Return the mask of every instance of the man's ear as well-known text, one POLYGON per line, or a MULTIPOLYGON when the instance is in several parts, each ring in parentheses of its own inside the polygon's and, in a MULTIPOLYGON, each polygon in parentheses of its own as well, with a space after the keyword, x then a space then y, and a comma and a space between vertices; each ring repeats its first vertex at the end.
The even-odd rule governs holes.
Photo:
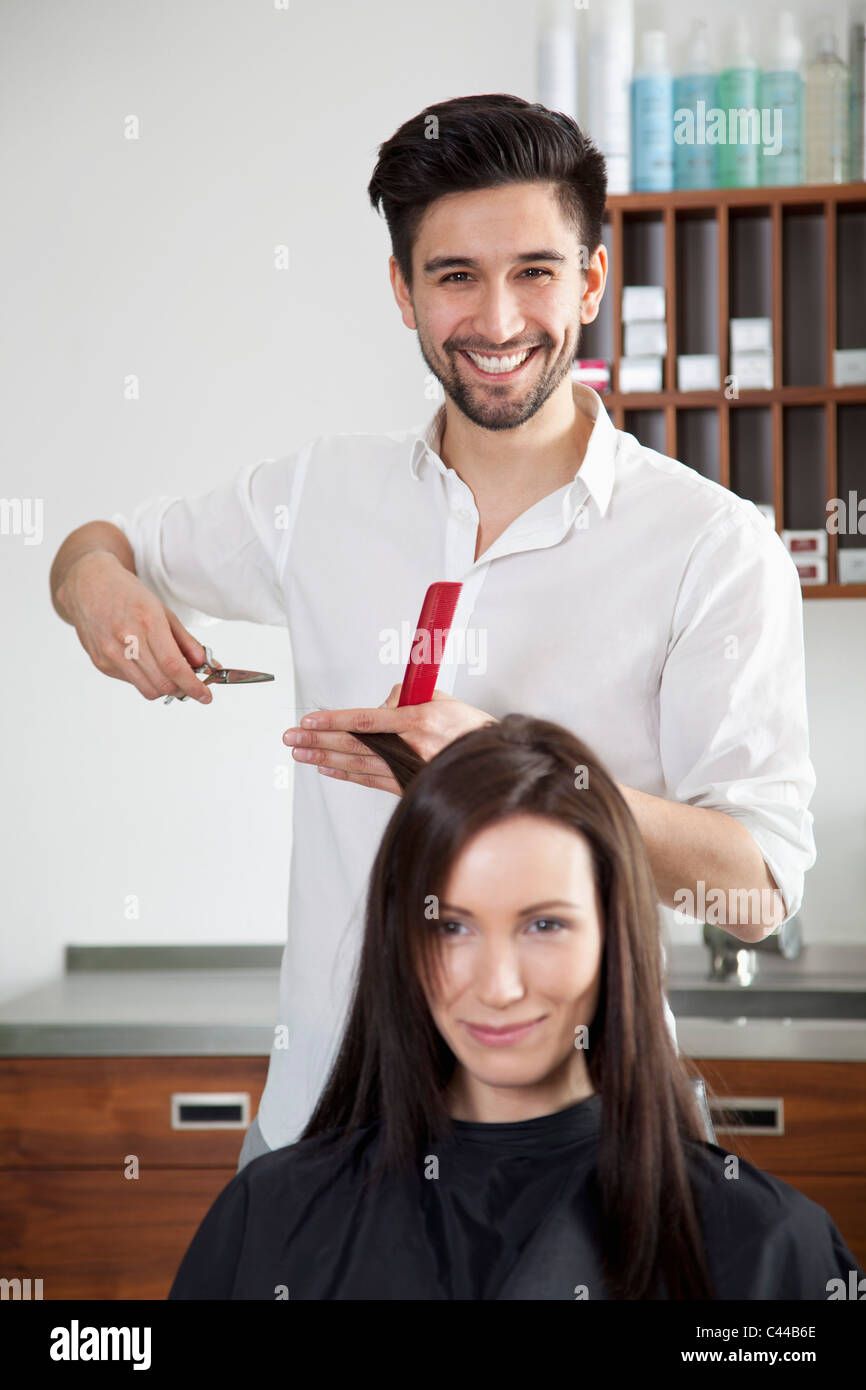
POLYGON ((593 322, 597 316, 606 283, 608 264, 606 248, 601 242, 590 258, 585 274, 585 285, 580 308, 580 323, 593 322))
POLYGON ((417 324, 408 287, 394 255, 392 254, 389 259, 389 271, 393 292, 404 323, 410 329, 417 330, 417 324))

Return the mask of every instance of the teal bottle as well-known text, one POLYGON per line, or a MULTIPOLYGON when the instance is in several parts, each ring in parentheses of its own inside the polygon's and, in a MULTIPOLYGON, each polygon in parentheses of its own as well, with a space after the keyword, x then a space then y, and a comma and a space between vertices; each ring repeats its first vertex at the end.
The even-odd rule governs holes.
POLYGON ((775 64, 772 69, 762 72, 760 82, 760 104, 766 128, 762 132, 760 159, 761 184, 765 186, 795 186, 804 182, 804 85, 800 70, 802 58, 802 45, 795 31, 793 17, 790 12, 782 12, 779 17, 779 41, 775 64))
POLYGON ((637 191, 669 191, 673 186, 673 79, 667 64, 667 45, 665 32, 654 30, 643 34, 641 65, 636 71, 632 86, 632 133, 633 189, 637 191))
POLYGON ((718 85, 718 103, 723 115, 723 139, 718 146, 718 187, 754 187, 759 185, 759 155, 761 139, 761 113, 759 109, 759 75, 757 65, 751 55, 748 31, 743 17, 736 17, 732 33, 732 54, 729 64, 720 73, 718 85))
POLYGON ((700 189, 716 187, 717 145, 707 140, 709 115, 717 105, 718 80, 712 69, 708 29, 704 21, 698 20, 694 23, 684 70, 675 80, 673 97, 674 185, 676 189, 700 189))

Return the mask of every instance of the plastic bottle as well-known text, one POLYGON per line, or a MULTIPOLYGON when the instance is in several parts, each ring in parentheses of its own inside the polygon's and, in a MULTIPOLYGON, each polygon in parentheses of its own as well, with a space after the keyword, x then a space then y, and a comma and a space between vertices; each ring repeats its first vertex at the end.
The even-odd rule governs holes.
POLYGON ((791 186, 803 183, 803 83, 801 74, 802 44, 796 32, 793 15, 786 10, 779 14, 778 42, 773 66, 760 75, 760 102, 763 123, 769 121, 773 140, 768 143, 763 126, 760 159, 761 183, 766 186, 791 186))
POLYGON ((635 191, 667 191, 673 187, 673 79, 667 64, 667 44, 665 32, 651 29, 643 34, 641 49, 641 60, 632 84, 632 136, 633 186, 635 191))
POLYGON ((588 69, 591 79, 586 82, 588 101, 588 133, 605 155, 608 193, 628 193, 631 187, 631 87, 633 72, 633 37, 634 29, 633 0, 605 0, 604 5, 588 5, 585 12, 589 22, 588 69))
POLYGON ((705 22, 697 19, 693 25, 683 72, 675 79, 673 92, 674 184, 677 189, 693 189, 716 187, 717 145, 707 141, 707 115, 717 104, 717 79, 712 67, 709 31, 705 22))
POLYGON ((845 181, 848 173, 849 114, 849 76, 847 66, 836 53, 835 38, 829 26, 819 34, 815 55, 806 72, 805 130, 806 134, 806 183, 833 183, 845 181))
POLYGON ((850 105, 849 157, 849 180, 854 181, 866 180, 866 20, 856 20, 851 23, 849 31, 849 76, 851 96, 850 105))
POLYGON ((578 115, 578 52, 574 0, 543 0, 539 15, 536 52, 538 100, 552 110, 560 111, 576 120, 578 115))
POLYGON ((849 180, 854 181, 866 180, 866 21, 861 19, 852 21, 849 31, 850 128, 849 133, 849 180))
POLYGON ((759 75, 756 62, 751 54, 748 29, 742 16, 736 16, 730 38, 730 62, 720 73, 718 85, 718 103, 724 114, 725 137, 718 147, 717 179, 719 187, 752 187, 758 185, 761 120, 758 104, 759 75), (740 112, 752 113, 741 117, 740 112))

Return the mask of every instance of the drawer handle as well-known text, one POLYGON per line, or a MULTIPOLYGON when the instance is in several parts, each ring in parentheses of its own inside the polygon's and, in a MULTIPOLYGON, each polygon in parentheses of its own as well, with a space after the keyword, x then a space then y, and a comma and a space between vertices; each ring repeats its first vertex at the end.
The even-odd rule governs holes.
POLYGON ((784 1115, 782 1098, 730 1097, 710 1098, 710 1107, 714 1130, 718 1133, 761 1135, 784 1135, 784 1115))
POLYGON ((250 1093, 217 1093, 199 1092, 195 1093, 172 1093, 171 1098, 171 1129, 178 1130, 246 1129, 250 1122, 250 1093))

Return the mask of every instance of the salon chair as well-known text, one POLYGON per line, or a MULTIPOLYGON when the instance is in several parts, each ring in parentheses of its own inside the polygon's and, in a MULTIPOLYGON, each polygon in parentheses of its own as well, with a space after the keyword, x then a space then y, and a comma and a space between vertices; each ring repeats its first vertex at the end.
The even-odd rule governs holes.
POLYGON ((717 1141, 713 1126, 710 1108, 705 1083, 701 1076, 690 1078, 703 1122, 705 1133, 704 1137, 709 1142, 715 1144, 717 1141))

